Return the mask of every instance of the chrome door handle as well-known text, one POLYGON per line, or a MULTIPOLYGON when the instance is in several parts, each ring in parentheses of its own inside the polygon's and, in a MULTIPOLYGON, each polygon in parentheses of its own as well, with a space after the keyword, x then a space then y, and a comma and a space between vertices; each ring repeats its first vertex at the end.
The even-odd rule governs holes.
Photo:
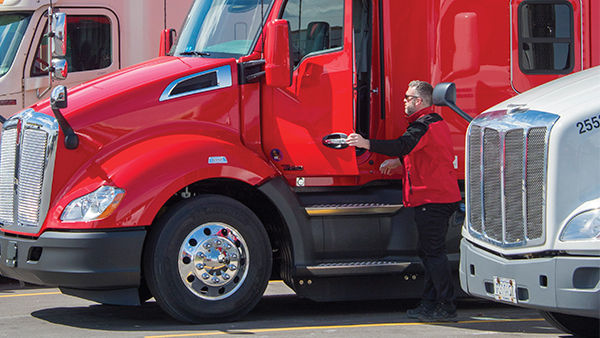
POLYGON ((335 149, 343 149, 348 147, 349 146, 346 142, 347 135, 344 133, 333 133, 324 137, 322 140, 323 145, 335 149))

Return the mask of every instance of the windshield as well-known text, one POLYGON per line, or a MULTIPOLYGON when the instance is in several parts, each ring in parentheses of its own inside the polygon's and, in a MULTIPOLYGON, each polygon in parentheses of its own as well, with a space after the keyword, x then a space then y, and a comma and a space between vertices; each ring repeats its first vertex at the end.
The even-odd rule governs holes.
POLYGON ((31 13, 7 13, 3 14, 0 14, 0 77, 4 76, 10 68, 26 30, 31 17, 31 13))
POLYGON ((256 40, 261 27, 261 23, 266 17, 273 0, 196 0, 186 20, 181 34, 173 51, 174 55, 193 55, 217 57, 237 57, 249 54, 256 40), (261 14, 261 8, 265 12, 261 14))

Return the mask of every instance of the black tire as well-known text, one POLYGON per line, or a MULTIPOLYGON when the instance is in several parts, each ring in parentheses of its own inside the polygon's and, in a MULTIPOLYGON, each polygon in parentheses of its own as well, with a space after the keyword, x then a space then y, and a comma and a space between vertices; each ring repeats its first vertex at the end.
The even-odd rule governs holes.
POLYGON ((600 320, 596 318, 578 316, 559 313, 542 311, 541 313, 548 322, 561 331, 581 337, 592 337, 596 338, 600 336, 600 320))
POLYGON ((177 320, 193 323, 212 321, 230 321, 238 319, 247 313, 258 303, 266 288, 271 273, 272 261, 272 252, 268 236, 261 222, 251 210, 234 199, 216 195, 204 195, 199 197, 183 201, 152 226, 144 253, 144 268, 147 284, 160 307, 177 320))

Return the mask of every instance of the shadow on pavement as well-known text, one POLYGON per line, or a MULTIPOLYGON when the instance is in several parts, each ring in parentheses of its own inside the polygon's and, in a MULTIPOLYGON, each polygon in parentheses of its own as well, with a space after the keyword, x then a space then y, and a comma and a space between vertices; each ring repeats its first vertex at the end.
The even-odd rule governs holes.
MULTIPOLYGON (((63 307, 46 309, 33 312, 32 316, 51 323, 78 328, 112 331, 148 331, 209 332, 213 331, 242 333, 260 329, 271 329, 300 328, 304 327, 394 323, 405 326, 416 321, 406 317, 406 310, 417 305, 417 300, 398 300, 318 303, 299 298, 294 295, 265 296, 254 310, 239 321, 227 323, 186 324, 174 320, 164 313, 153 300, 139 307, 110 306, 97 304, 85 307, 63 307)), ((458 301, 459 315, 456 323, 439 323, 431 324, 486 332, 536 334, 554 334, 561 333, 541 319, 537 312, 505 305, 477 300, 469 299, 458 301)))

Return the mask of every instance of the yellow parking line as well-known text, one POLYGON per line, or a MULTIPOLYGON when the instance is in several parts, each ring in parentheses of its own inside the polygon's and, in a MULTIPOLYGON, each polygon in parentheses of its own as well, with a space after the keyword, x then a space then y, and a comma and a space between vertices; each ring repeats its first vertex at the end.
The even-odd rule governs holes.
POLYGON ((452 322, 418 322, 396 323, 363 324, 343 325, 319 326, 293 327, 258 329, 239 329, 229 330, 213 331, 183 334, 147 336, 145 338, 185 337, 196 336, 223 335, 228 334, 252 334, 274 332, 284 332, 291 331, 314 330, 336 329, 345 328, 357 328, 380 327, 413 326, 413 325, 452 324, 492 323, 499 322, 516 322, 539 321, 544 321, 544 318, 533 318, 529 319, 508 319, 486 320, 471 320, 452 322))
POLYGON ((42 292, 40 293, 30 293, 16 294, 4 295, 0 295, 0 298, 4 298, 21 297, 31 296, 48 295, 52 295, 61 294, 61 292, 42 292))

